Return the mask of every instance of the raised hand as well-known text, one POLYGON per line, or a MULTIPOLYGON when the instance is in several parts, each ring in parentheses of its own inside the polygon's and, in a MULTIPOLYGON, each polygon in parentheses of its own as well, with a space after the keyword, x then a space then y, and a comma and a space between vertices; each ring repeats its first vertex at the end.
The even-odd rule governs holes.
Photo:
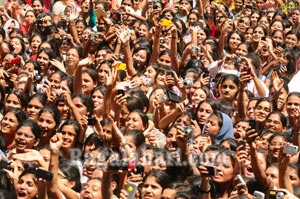
POLYGON ((51 151, 56 151, 56 152, 60 150, 63 142, 62 135, 61 133, 56 133, 50 140, 50 147, 51 151))
POLYGON ((128 41, 129 43, 130 37, 130 31, 127 29, 123 30, 125 29, 118 28, 120 29, 116 29, 116 33, 119 39, 120 39, 123 44, 127 43, 128 41))
POLYGON ((284 82, 281 78, 279 78, 277 70, 276 72, 275 70, 272 74, 272 83, 273 87, 275 90, 275 92, 279 93, 282 88, 283 88, 284 82))

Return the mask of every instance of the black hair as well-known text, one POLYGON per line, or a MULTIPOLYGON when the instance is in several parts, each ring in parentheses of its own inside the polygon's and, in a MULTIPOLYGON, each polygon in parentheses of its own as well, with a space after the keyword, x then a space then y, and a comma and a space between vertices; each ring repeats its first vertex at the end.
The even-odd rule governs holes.
POLYGON ((6 37, 6 32, 5 31, 1 26, 0 30, 0 34, 3 38, 4 40, 6 37))
POLYGON ((145 138, 143 132, 138 130, 132 129, 134 130, 130 130, 125 133, 124 136, 128 136, 132 137, 132 138, 134 141, 134 143, 137 149, 141 147, 144 143, 145 145, 145 138))
POLYGON ((232 35, 235 34, 239 35, 239 36, 241 40, 241 42, 245 42, 245 38, 243 33, 237 30, 234 30, 230 32, 227 37, 227 41, 226 44, 227 44, 226 48, 229 53, 231 50, 229 45, 229 41, 232 35))
POLYGON ((80 93, 76 93, 72 95, 72 99, 77 98, 77 97, 80 98, 80 99, 84 106, 85 105, 87 109, 87 113, 88 111, 89 115, 92 115, 93 113, 94 105, 92 100, 91 97, 85 94, 80 93))
POLYGON ((149 106, 149 100, 147 96, 140 90, 134 89, 136 90, 131 89, 129 92, 130 95, 139 99, 140 99, 141 102, 143 106, 143 110, 142 111, 146 113, 147 113, 149 106))
POLYGON ((9 112, 14 114, 18 121, 19 125, 24 122, 27 118, 26 113, 22 110, 18 108, 10 108, 4 112, 3 116, 4 116, 9 112))
POLYGON ((92 79, 94 83, 100 82, 99 81, 99 77, 98 73, 95 69, 91 68, 87 68, 81 72, 83 73, 81 74, 87 73, 92 79))
POLYGON ((277 109, 277 108, 276 104, 274 100, 268 97, 262 97, 264 98, 259 98, 256 103, 255 108, 256 109, 258 105, 262 102, 269 102, 272 107, 271 110, 272 108, 271 112, 274 111, 278 110, 277 109))
POLYGON ((34 99, 36 99, 44 106, 46 104, 47 100, 47 96, 43 93, 37 93, 33 95, 32 95, 29 100, 29 102, 34 99))
MULTIPOLYGON (((15 192, 17 191, 14 190, 10 191, 6 189, 2 188, 0 190, 0 199, 17 199, 17 196, 15 192)), ((5 174, 7 173, 3 174, 0 176, 5 175, 7 175, 5 174)))
POLYGON ((67 83, 67 85, 71 93, 73 93, 73 78, 69 76, 65 76, 61 78, 61 82, 64 81, 68 82, 67 83))
POLYGON ((51 114, 55 122, 55 126, 58 127, 60 123, 60 114, 58 109, 57 108, 57 107, 51 105, 47 105, 43 107, 39 113, 39 117, 40 117, 42 113, 46 112, 51 114))
POLYGON ((59 168, 69 181, 75 181, 75 185, 74 186, 72 189, 77 192, 80 192, 81 188, 80 175, 79 169, 78 169, 77 165, 72 164, 71 161, 69 161, 65 159, 61 160, 59 166, 59 168))
POLYGON ((14 94, 18 99, 20 102, 20 104, 22 109, 25 108, 28 102, 28 96, 26 96, 24 92, 21 91, 16 89, 17 90, 13 90, 7 94, 5 101, 6 101, 9 96, 10 95, 14 94))
POLYGON ((149 119, 146 114, 141 111, 142 110, 137 109, 132 111, 131 112, 131 113, 135 113, 139 114, 140 118, 141 117, 143 124, 143 125, 145 128, 146 129, 148 127, 149 119))
POLYGON ((35 140, 39 139, 41 134, 41 131, 39 127, 36 122, 35 122, 31 120, 28 119, 24 121, 18 126, 17 130, 21 128, 22 127, 29 127, 34 135, 35 136, 35 140))
POLYGON ((125 105, 127 108, 129 112, 134 112, 132 111, 139 109, 137 110, 143 111, 143 103, 140 101, 142 100, 136 97, 128 96, 126 99, 126 103, 125 105))
POLYGON ((270 115, 267 116, 267 120, 271 115, 273 115, 275 114, 279 116, 281 122, 283 127, 286 127, 287 123, 287 119, 283 114, 281 111, 274 111, 268 114, 270 115))
POLYGON ((79 123, 75 120, 71 119, 66 119, 68 120, 65 120, 61 126, 60 125, 59 132, 61 132, 64 126, 69 125, 73 126, 75 130, 76 134, 76 136, 75 141, 76 141, 75 145, 77 144, 79 135, 80 135, 81 128, 79 123))
POLYGON ((159 170, 153 170, 149 172, 144 178, 144 183, 148 177, 155 177, 156 182, 163 188, 161 189, 164 189, 170 181, 169 178, 170 178, 168 174, 163 171, 159 170))
POLYGON ((90 141, 94 141, 95 143, 95 148, 101 147, 103 146, 103 142, 100 140, 99 136, 94 133, 93 133, 89 135, 84 142, 84 147, 82 148, 85 148, 90 141))
POLYGON ((277 9, 274 14, 273 16, 273 20, 278 14, 281 18, 281 20, 288 20, 288 19, 287 15, 282 11, 283 10, 277 9))
POLYGON ((260 67, 261 63, 261 60, 258 54, 254 52, 250 52, 252 53, 249 53, 245 56, 250 59, 251 62, 255 68, 256 72, 260 67))

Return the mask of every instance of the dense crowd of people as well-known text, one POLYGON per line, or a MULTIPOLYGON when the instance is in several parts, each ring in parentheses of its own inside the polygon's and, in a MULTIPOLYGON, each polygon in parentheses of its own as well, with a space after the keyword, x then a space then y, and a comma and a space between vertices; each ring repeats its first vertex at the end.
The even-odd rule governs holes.
POLYGON ((96 199, 127 198, 154 199, 277 198, 294 199, 300 197, 300 162, 298 148, 300 144, 300 52, 300 2, 296 0, 218 0, 213 1, 203 0, 60 0, 56 1, 28 0, 9 0, 0 9, 0 150, 0 199, 21 199, 96 199))

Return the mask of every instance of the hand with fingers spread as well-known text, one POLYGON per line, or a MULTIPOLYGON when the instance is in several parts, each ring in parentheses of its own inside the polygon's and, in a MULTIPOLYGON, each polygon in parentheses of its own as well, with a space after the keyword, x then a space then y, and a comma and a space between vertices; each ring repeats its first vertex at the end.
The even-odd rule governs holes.
POLYGON ((279 93, 280 91, 283 87, 284 83, 283 79, 279 78, 277 70, 276 72, 275 70, 272 74, 272 83, 273 87, 275 90, 275 92, 279 93))
POLYGON ((2 69, 1 67, 0 69, 0 78, 5 79, 9 77, 9 76, 6 70, 2 69))
POLYGON ((90 56, 88 57, 87 57, 83 59, 78 62, 77 66, 86 67, 88 67, 94 62, 95 58, 96 57, 90 56))
POLYGON ((191 26, 190 29, 192 32, 193 33, 198 33, 201 29, 201 27, 199 26, 191 26))
POLYGON ((129 42, 130 38, 130 33, 127 29, 123 30, 125 29, 118 29, 117 28, 116 33, 118 37, 124 45, 125 43, 129 42))
POLYGON ((112 85, 116 82, 117 78, 117 72, 118 72, 116 68, 114 66, 111 70, 111 72, 108 76, 106 73, 105 75, 107 75, 107 76, 106 80, 107 78, 106 84, 107 86, 111 86, 112 85))
POLYGON ((126 143, 126 139, 124 138, 123 133, 122 133, 117 125, 117 124, 110 115, 109 118, 111 122, 113 129, 113 138, 114 138, 120 141, 121 145, 122 144, 126 143))
POLYGON ((55 59, 51 60, 50 61, 51 65, 55 66, 56 68, 65 73, 66 73, 66 69, 64 65, 63 61, 61 62, 55 59))

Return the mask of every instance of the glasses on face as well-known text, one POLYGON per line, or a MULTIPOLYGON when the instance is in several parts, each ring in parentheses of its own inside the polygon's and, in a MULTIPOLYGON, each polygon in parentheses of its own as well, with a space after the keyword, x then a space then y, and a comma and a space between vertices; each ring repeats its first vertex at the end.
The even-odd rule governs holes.
POLYGON ((16 132, 16 135, 20 137, 23 135, 24 135, 24 137, 29 139, 33 139, 34 137, 35 136, 24 133, 20 132, 16 132))

